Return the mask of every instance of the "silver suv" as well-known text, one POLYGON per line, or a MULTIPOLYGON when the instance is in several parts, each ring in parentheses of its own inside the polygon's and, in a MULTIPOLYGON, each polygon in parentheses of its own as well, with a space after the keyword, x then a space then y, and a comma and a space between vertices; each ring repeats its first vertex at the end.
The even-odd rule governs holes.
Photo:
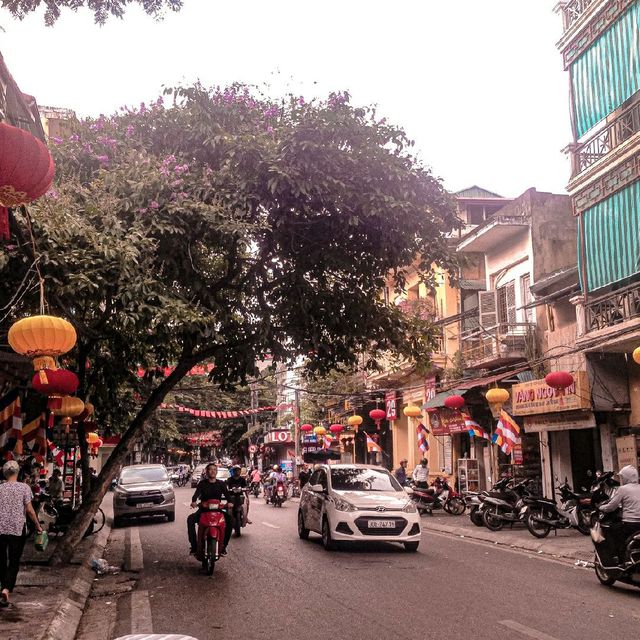
POLYGON ((114 526, 119 526, 124 518, 155 515, 165 515, 170 523, 175 520, 175 493, 168 472, 164 465, 158 464, 140 464, 123 467, 118 477, 114 490, 113 500, 114 526))

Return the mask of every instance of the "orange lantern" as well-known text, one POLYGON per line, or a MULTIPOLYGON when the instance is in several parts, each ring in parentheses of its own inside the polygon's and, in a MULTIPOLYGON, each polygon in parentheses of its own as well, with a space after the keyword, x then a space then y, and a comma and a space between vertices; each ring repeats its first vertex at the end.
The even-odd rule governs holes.
POLYGON ((347 422, 355 431, 357 434, 359 426, 362 424, 363 420, 362 416, 358 415, 353 415, 348 418, 347 422))
POLYGON ((422 414, 422 410, 416 405, 407 405, 403 410, 404 416, 411 418, 419 418, 422 414))
POLYGON ((87 443, 91 445, 95 445, 99 440, 100 442, 100 438, 98 434, 94 432, 89 432, 86 436, 87 443))
POLYGON ((488 390, 486 394, 486 398, 489 404, 492 405, 500 406, 507 402, 510 396, 509 392, 505 389, 497 387, 488 390))
POLYGON ((632 357, 634 361, 638 364, 640 364, 640 347, 636 347, 638 348, 635 348, 632 354, 632 357))
MULTIPOLYGON (((53 414, 57 416, 62 416, 69 419, 80 415, 84 409, 84 403, 80 398, 69 396, 63 396, 50 403, 50 408, 53 414)), ((67 422, 63 420, 63 423, 67 424, 67 422)))
POLYGON ((318 426, 313 429, 314 434, 319 437, 321 437, 325 435, 327 431, 325 427, 321 426, 318 426))

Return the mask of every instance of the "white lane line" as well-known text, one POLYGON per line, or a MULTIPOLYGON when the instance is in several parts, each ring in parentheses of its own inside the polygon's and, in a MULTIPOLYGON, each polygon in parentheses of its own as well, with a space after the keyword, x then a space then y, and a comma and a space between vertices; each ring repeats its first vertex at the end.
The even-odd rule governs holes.
POLYGON ((276 529, 280 529, 282 527, 278 526, 265 522, 261 522, 262 525, 272 528, 276 529))
POLYGON ((142 571, 144 567, 143 552, 140 537, 139 527, 135 526, 130 528, 130 538, 129 557, 126 569, 129 571, 142 571))
POLYGON ((558 639, 543 632, 511 620, 499 621, 499 624, 528 637, 537 640, 558 640, 558 639))
POLYGON ((148 591, 132 591, 131 598, 131 634, 138 634, 144 633, 149 634, 153 633, 152 616, 148 591))

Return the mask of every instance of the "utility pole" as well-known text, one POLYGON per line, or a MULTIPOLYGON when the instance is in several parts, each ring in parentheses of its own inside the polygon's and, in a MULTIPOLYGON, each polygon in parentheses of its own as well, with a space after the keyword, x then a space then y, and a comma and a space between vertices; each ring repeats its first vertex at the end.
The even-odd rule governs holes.
MULTIPOLYGON (((258 407, 258 393, 257 384, 255 381, 250 384, 250 389, 251 407, 252 411, 251 416, 251 425, 250 429, 252 434, 255 434, 255 430, 257 423, 257 413, 256 411, 258 407)), ((253 464, 252 455, 253 454, 249 453, 249 459, 251 460, 251 464, 253 464)), ((248 438, 248 445, 251 446, 251 438, 248 438)))
POLYGON ((294 402, 294 441, 295 445, 294 456, 295 456, 293 470, 294 479, 298 480, 298 459, 300 455, 300 391, 296 387, 295 391, 294 402))

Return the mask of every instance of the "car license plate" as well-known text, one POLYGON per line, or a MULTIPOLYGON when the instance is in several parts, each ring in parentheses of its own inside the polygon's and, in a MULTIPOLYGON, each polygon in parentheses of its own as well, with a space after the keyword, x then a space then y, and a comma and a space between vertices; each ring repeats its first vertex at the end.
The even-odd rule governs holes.
POLYGON ((144 508, 153 506, 155 504, 152 502, 146 502, 142 503, 139 503, 135 506, 138 508, 144 508))
POLYGON ((368 520, 368 528, 395 528, 395 522, 392 520, 368 520))

